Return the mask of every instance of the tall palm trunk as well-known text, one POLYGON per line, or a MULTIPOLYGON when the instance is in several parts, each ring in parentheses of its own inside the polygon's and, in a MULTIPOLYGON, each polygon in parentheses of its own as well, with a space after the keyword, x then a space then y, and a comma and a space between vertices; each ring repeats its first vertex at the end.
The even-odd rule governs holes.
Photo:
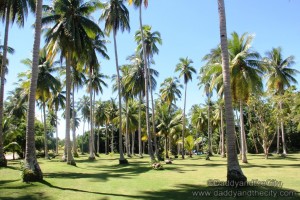
POLYGON ((105 153, 107 156, 108 152, 108 133, 107 122, 105 122, 105 153))
POLYGON ((68 54, 66 58, 66 105, 65 109, 66 123, 66 130, 65 147, 67 156, 67 160, 66 158, 67 164, 68 164, 76 166, 76 164, 72 154, 72 149, 70 137, 70 126, 71 122, 70 117, 70 109, 71 103, 70 99, 71 87, 71 61, 72 57, 71 56, 71 52, 66 53, 68 54))
POLYGON ((119 162, 121 164, 126 164, 129 162, 124 158, 123 149, 123 141, 122 136, 123 138, 122 131, 122 111, 121 94, 121 86, 120 77, 118 61, 117 45, 116 40, 116 33, 114 28, 113 31, 114 47, 115 55, 116 69, 117 73, 118 89, 118 95, 119 103, 118 101, 119 107, 119 151, 120 155, 119 162))
MULTIPOLYGON (((280 152, 280 127, 281 126, 277 125, 277 149, 276 153, 279 154, 280 152)), ((277 119, 277 123, 278 125, 278 121, 277 119)))
POLYGON ((47 132, 46 117, 46 106, 45 101, 43 96, 43 101, 42 105, 43 109, 43 115, 44 131, 44 147, 45 155, 45 159, 48 159, 49 155, 48 157, 48 147, 47 136, 47 132))
POLYGON ((135 153, 135 130, 132 134, 132 152, 131 150, 132 155, 135 155, 134 151, 135 153))
POLYGON ((55 110, 56 122, 56 155, 58 155, 58 122, 57 118, 58 114, 57 116, 57 110, 55 110))
MULTIPOLYGON (((283 154, 284 156, 287 155, 286 144, 285 139, 284 124, 282 118, 280 122, 282 137, 283 150, 283 154)), ((279 105, 281 112, 282 110, 282 103, 280 100, 279 105)))
POLYGON ((226 157, 225 153, 224 142, 224 124, 223 113, 223 109, 222 105, 220 105, 220 109, 221 121, 221 156, 222 158, 226 157))
POLYGON ((212 150, 212 139, 211 126, 210 111, 210 97, 208 97, 208 116, 207 114, 208 118, 208 155, 211 156, 213 151, 212 150))
POLYGON ((244 102, 240 101, 240 132, 241 138, 240 136, 241 142, 241 153, 242 161, 243 163, 247 163, 246 148, 246 142, 244 126, 243 108, 243 103, 244 102))
POLYGON ((187 87, 187 83, 185 83, 185 91, 184 102, 183 117, 183 122, 182 137, 182 142, 183 146, 182 155, 182 159, 186 158, 185 157, 184 141, 185 137, 185 117, 186 101, 187 87))
POLYGON ((169 136, 165 135, 165 157, 168 158, 169 158, 168 151, 168 137, 169 136))
POLYGON ((246 182, 247 180, 246 176, 243 173, 238 162, 236 147, 235 141, 236 141, 234 125, 234 121, 232 104, 232 100, 230 82, 229 60, 228 49, 227 35, 226 24, 226 20, 224 0, 218 0, 218 7, 220 27, 221 51, 222 49, 222 66, 224 86, 225 111, 226 119, 227 153, 227 181, 234 182, 246 182))
POLYGON ((74 157, 78 157, 77 147, 76 134, 76 125, 75 127, 76 120, 75 105, 75 85, 73 82, 72 93, 73 91, 72 100, 73 107, 72 114, 72 119, 73 123, 72 124, 72 130, 73 146, 73 151, 74 157))
POLYGON ((125 105, 126 109, 126 127, 125 140, 126 148, 127 156, 130 157, 131 157, 130 150, 130 146, 129 148, 130 144, 129 134, 128 130, 129 131, 128 125, 129 127, 128 120, 129 122, 128 115, 128 99, 124 100, 126 101, 125 105))
POLYGON ((138 126, 138 140, 139 146, 138 144, 139 148, 139 156, 142 157, 143 157, 142 152, 142 141, 141 136, 142 138, 141 133, 141 112, 142 96, 142 92, 140 92, 139 95, 139 109, 138 113, 139 111, 138 115, 139 119, 138 126))
POLYGON ((89 73, 90 79, 89 83, 90 93, 90 129, 89 146, 89 151, 90 155, 89 156, 89 160, 93 160, 95 159, 94 148, 94 130, 93 121, 94 123, 93 116, 93 97, 92 80, 92 73, 93 73, 91 68, 90 67, 89 73))
POLYGON ((82 151, 81 153, 83 156, 84 152, 84 140, 85 126, 85 121, 86 121, 84 117, 83 118, 83 128, 82 141, 82 151))
MULTIPOLYGON (((5 35, 4 38, 4 48, 1 66, 1 76, 0 95, 0 127, 2 127, 3 119, 3 110, 4 92, 5 72, 6 71, 7 63, 6 64, 7 58, 8 40, 9 24, 10 14, 10 10, 8 7, 6 10, 5 35)), ((4 155, 3 138, 3 130, 4 129, 0 128, 0 167, 6 167, 7 165, 7 161, 4 155)))
MULTIPOLYGON (((111 133, 111 153, 114 153, 114 131, 112 127, 112 133, 111 133)), ((112 126, 113 127, 113 126, 112 126)))
POLYGON ((154 162, 155 158, 153 153, 152 142, 152 136, 150 132, 149 113, 149 91, 148 93, 149 86, 148 66, 147 60, 146 51, 144 40, 143 26, 142 23, 142 4, 141 2, 139 9, 140 14, 139 16, 140 28, 142 40, 143 54, 144 66, 144 70, 145 76, 144 74, 145 80, 145 85, 146 103, 146 124, 148 140, 148 153, 152 162, 153 160, 154 162))
POLYGON ((30 181, 40 181, 43 179, 43 175, 36 158, 35 139, 34 131, 35 113, 35 98, 37 85, 38 73, 39 51, 41 31, 41 26, 42 10, 43 0, 37 0, 36 5, 36 10, 35 33, 34 38, 33 53, 32 72, 30 86, 28 104, 27 122, 26 133, 26 144, 25 157, 23 175, 22 179, 27 182, 30 181))

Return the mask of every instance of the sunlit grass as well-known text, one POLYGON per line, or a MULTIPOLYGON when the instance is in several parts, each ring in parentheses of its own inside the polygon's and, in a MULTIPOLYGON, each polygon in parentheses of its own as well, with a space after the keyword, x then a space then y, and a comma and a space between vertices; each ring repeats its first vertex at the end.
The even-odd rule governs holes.
MULTIPOLYGON (((19 161, 8 161, 9 167, 0 169, 0 199, 47 199, 51 200, 62 199, 80 200, 107 199, 193 199, 213 199, 221 192, 237 191, 235 188, 217 187, 208 187, 206 182, 210 179, 218 179, 222 181, 226 181, 226 159, 215 156, 211 157, 211 160, 205 160, 205 156, 194 156, 194 158, 180 159, 174 160, 172 165, 164 165, 165 170, 152 170, 150 166, 148 156, 141 159, 137 157, 129 158, 130 165, 122 166, 118 165, 118 155, 108 156, 101 154, 99 158, 95 161, 88 161, 87 155, 82 156, 76 160, 77 167, 70 166, 63 162, 60 162, 58 157, 51 160, 38 159, 44 175, 44 181, 41 183, 22 183, 20 180, 19 161), (194 193, 198 191, 206 191, 211 192, 211 197, 196 197, 194 193)), ((284 159, 276 155, 272 156, 266 161, 262 155, 248 155, 249 163, 241 165, 245 174, 249 180, 256 179, 263 181, 270 179, 275 179, 283 183, 283 188, 266 186, 241 188, 240 190, 247 192, 251 190, 267 192, 273 190, 278 193, 282 190, 289 191, 289 190, 300 191, 300 154, 293 154, 284 159)), ((272 199, 270 196, 258 199, 272 199)), ((240 199, 250 199, 248 196, 240 199)), ((298 199, 298 196, 290 199, 298 199)), ((228 192, 227 196, 231 196, 228 192)))

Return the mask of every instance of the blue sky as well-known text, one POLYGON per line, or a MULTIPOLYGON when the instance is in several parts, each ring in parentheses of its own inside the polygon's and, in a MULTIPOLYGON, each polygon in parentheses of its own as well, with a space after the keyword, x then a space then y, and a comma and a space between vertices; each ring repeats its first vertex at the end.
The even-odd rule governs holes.
MULTIPOLYGON (((152 26, 152 31, 160 31, 163 42, 162 46, 159 46, 160 54, 154 56, 155 63, 152 67, 159 71, 158 86, 156 92, 158 92, 159 86, 165 78, 172 76, 179 76, 173 72, 180 57, 188 57, 194 61, 193 65, 198 71, 203 64, 201 61, 203 56, 206 54, 219 43, 219 22, 218 15, 217 0, 149 0, 149 7, 143 11, 143 23, 152 26)), ((253 44, 253 49, 257 51, 263 56, 265 52, 271 50, 271 48, 281 46, 285 57, 293 54, 296 58, 296 65, 293 67, 299 70, 300 58, 299 46, 300 44, 300 28, 299 24, 300 14, 299 10, 300 6, 300 1, 294 0, 225 0, 227 23, 227 32, 229 38, 231 32, 235 31, 239 34, 247 32, 256 35, 253 44)), ((34 17, 30 13, 24 28, 20 29, 15 25, 11 26, 9 38, 9 46, 13 47, 16 51, 14 55, 9 55, 10 63, 5 92, 15 89, 13 83, 17 81, 17 73, 27 70, 27 68, 19 62, 25 58, 31 58, 31 54, 33 43, 33 29, 34 17)), ((119 60, 120 65, 127 64, 126 57, 134 53, 136 46, 134 39, 135 31, 139 29, 138 16, 138 11, 129 6, 131 32, 118 33, 117 37, 119 60)), ((203 103, 205 98, 203 91, 198 89, 197 73, 193 78, 193 81, 188 85, 187 102, 187 110, 194 104, 203 103)), ((108 49, 108 53, 111 59, 107 61, 99 57, 101 61, 101 72, 110 76, 115 73, 115 65, 112 38, 108 39, 112 42, 107 45, 108 49)), ((97 97, 105 100, 117 95, 111 93, 111 88, 107 88, 101 96, 97 97)), ((61 120, 59 130, 61 138, 64 134, 64 122, 61 120)), ((0 23, 1 44, 3 45, 4 25, 0 23)), ((98 11, 94 16, 94 20, 98 21, 100 13, 98 11)), ((183 108, 183 102, 178 100, 177 105, 183 108)), ((81 92, 75 96, 78 98, 85 92, 81 92)), ((83 128, 79 128, 77 133, 81 134, 83 128)), ((100 22, 100 27, 103 28, 104 24, 100 22)), ((45 4, 51 1, 45 0, 45 4)), ((110 81, 107 82, 111 85, 110 81)))

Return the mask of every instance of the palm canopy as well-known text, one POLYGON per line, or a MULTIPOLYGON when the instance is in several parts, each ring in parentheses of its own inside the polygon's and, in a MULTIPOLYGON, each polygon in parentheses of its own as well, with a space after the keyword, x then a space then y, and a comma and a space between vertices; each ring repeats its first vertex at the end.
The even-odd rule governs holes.
POLYGON ((44 6, 45 13, 43 14, 46 16, 42 18, 42 22, 43 26, 50 24, 54 24, 52 28, 48 29, 46 33, 46 42, 50 51, 50 55, 54 55, 58 51, 57 47, 59 47, 63 56, 67 55, 67 52, 71 52, 79 57, 84 53, 87 52, 86 50, 91 48, 92 44, 91 38, 92 40, 99 34, 103 34, 101 30, 97 24, 91 20, 91 15, 97 8, 98 3, 94 1, 89 1, 84 3, 84 0, 55 0, 52 6, 44 6))
POLYGON ((291 83, 297 84, 297 81, 294 76, 299 72, 298 70, 291 68, 295 63, 294 58, 294 56, 290 56, 284 59, 282 53, 282 49, 279 47, 275 48, 274 48, 270 51, 266 52, 266 56, 263 60, 267 70, 267 87, 269 91, 273 91, 276 93, 283 93, 285 89, 291 85, 291 83))
POLYGON ((177 98, 181 98, 181 93, 180 88, 184 87, 180 84, 180 83, 177 77, 172 77, 174 78, 169 77, 168 79, 167 77, 161 85, 160 93, 161 95, 162 101, 165 101, 169 106, 170 107, 174 101, 175 104, 177 99, 177 98))
POLYGON ((135 8, 138 8, 143 2, 146 9, 148 6, 148 0, 128 0, 129 5, 133 4, 135 8))
POLYGON ((105 30, 109 35, 112 30, 113 30, 115 34, 116 34, 119 29, 123 32, 126 30, 130 31, 129 16, 129 12, 125 5, 123 3, 124 0, 110 0, 108 3, 104 4, 103 11, 102 16, 101 14, 100 20, 104 20, 105 22, 105 30))
MULTIPOLYGON (((148 59, 153 57, 154 54, 158 54, 159 52, 159 50, 157 46, 157 43, 161 45, 162 43, 161 34, 157 31, 151 32, 152 27, 148 25, 144 25, 143 28, 143 32, 144 40, 145 44, 146 54, 148 57, 148 59)), ((135 40, 137 43, 138 44, 137 49, 136 51, 143 55, 143 50, 142 37, 141 30, 137 30, 135 34, 135 40)))
POLYGON ((21 27, 25 26, 24 25, 25 19, 27 18, 29 9, 33 12, 35 11, 35 0, 1 0, 0 3, 0 19, 1 17, 4 22, 6 15, 7 9, 9 9, 10 15, 10 22, 13 23, 16 21, 17 24, 21 27))
MULTIPOLYGON (((95 72, 97 73, 92 74, 91 78, 90 76, 91 82, 91 87, 92 88, 88 87, 87 88, 87 92, 90 92, 91 88, 96 94, 98 95, 100 91, 101 95, 103 92, 103 86, 106 87, 108 86, 106 82, 103 80, 109 78, 109 77, 99 72, 100 73, 95 72)), ((90 80, 86 80, 86 84, 88 84, 90 80)))
POLYGON ((180 72, 180 73, 179 77, 183 77, 184 78, 184 82, 186 85, 188 81, 192 80, 192 73, 196 73, 196 71, 194 67, 190 65, 194 62, 192 60, 187 57, 185 58, 180 58, 180 62, 176 65, 175 72, 180 72))

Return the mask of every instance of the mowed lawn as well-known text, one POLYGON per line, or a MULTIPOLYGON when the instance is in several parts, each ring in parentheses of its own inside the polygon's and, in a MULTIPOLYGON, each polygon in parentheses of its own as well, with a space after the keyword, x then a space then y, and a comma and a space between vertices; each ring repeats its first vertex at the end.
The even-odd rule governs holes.
POLYGON ((222 181, 226 181, 226 159, 221 158, 217 155, 211 157, 211 160, 205 160, 205 156, 196 156, 184 160, 180 159, 175 159, 171 165, 164 165, 164 170, 152 170, 149 164, 149 158, 145 157, 141 159, 137 157, 129 158, 130 165, 118 165, 118 155, 111 156, 101 154, 99 158, 95 161, 87 161, 87 154, 76 159, 77 167, 70 166, 65 163, 59 161, 59 158, 49 160, 39 159, 40 166, 44 175, 44 181, 36 183, 24 183, 20 181, 20 161, 8 161, 9 168, 0 168, 0 200, 13 199, 76 200, 141 199, 222 199, 227 196, 229 199, 237 199, 233 197, 238 195, 240 199, 274 199, 274 195, 279 199, 300 199, 299 195, 300 187, 300 154, 292 154, 284 159, 276 155, 272 156, 266 161, 262 155, 248 155, 249 164, 241 164, 244 172, 249 180, 267 181, 269 179, 275 179, 283 184, 282 188, 273 186, 249 186, 236 189, 233 187, 217 187, 207 186, 207 181, 211 179, 218 179, 222 181))

